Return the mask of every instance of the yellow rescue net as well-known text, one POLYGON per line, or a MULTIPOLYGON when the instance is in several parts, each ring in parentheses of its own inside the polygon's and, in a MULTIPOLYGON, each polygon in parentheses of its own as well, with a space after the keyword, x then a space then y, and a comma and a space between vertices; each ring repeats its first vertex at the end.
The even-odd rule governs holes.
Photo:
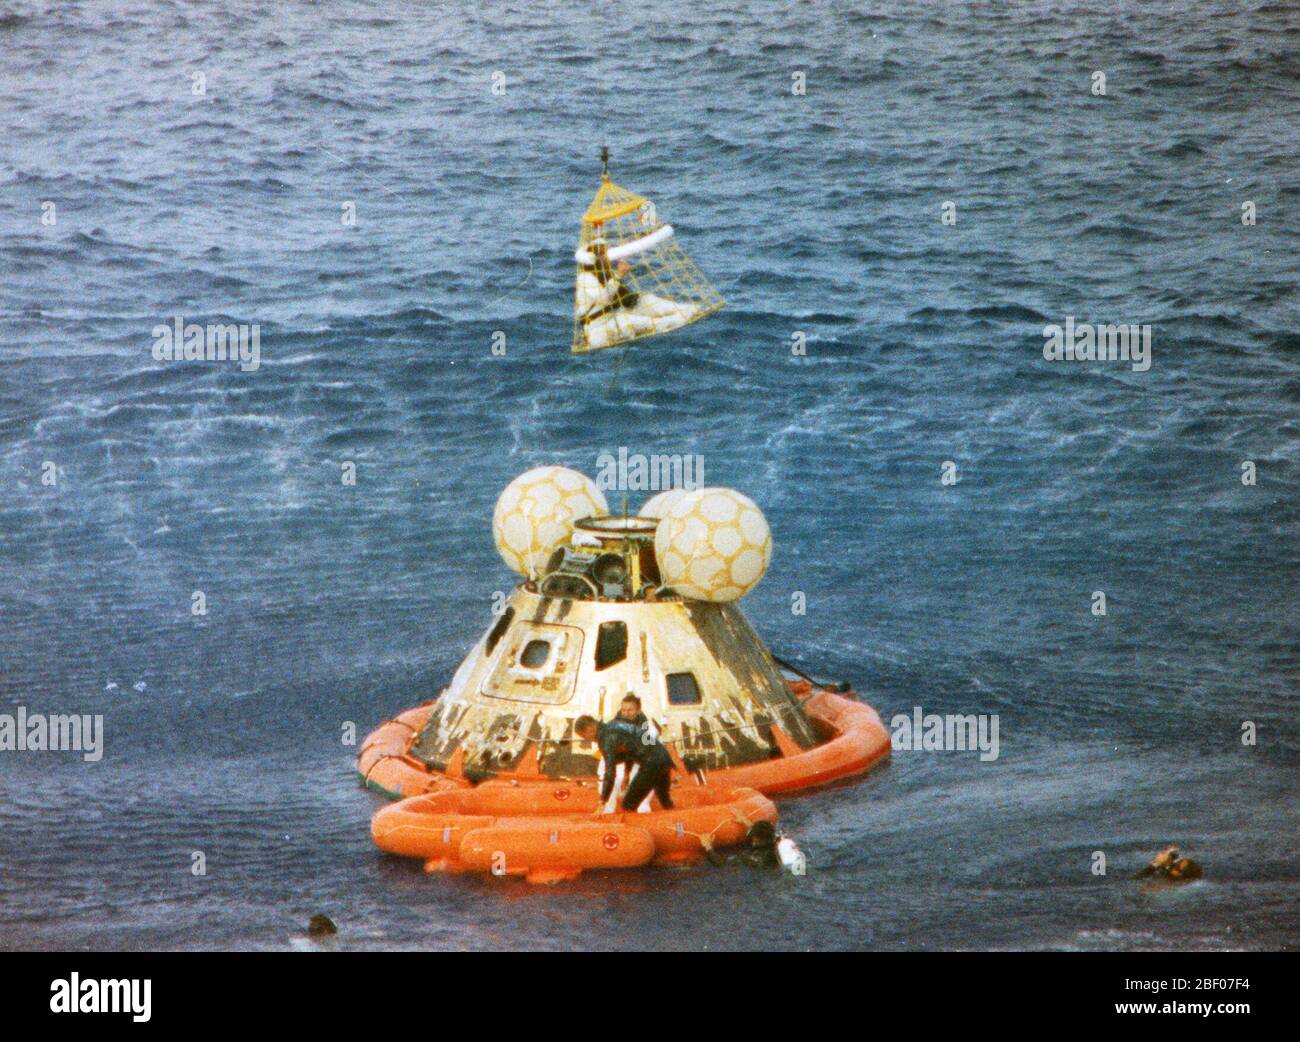
MULTIPOLYGON (((579 245, 574 257, 577 264, 572 352, 579 354, 677 330, 724 307, 725 301, 679 247, 672 226, 661 221, 652 202, 611 182, 606 164, 599 190, 583 217, 579 245)), ((607 163, 607 153, 602 149, 602 159, 607 163)))

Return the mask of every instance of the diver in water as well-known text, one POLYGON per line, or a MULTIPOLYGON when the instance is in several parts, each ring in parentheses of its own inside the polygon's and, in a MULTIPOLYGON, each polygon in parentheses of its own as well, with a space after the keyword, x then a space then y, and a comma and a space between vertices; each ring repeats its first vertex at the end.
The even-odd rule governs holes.
POLYGON ((1152 862, 1137 873, 1137 878, 1147 878, 1154 877, 1166 879, 1175 882, 1184 882, 1202 878, 1202 868, 1197 862, 1182 856, 1177 846, 1171 845, 1157 855, 1152 862))
POLYGON ((630 693, 623 699, 617 718, 602 724, 586 714, 575 722, 574 733, 584 740, 597 742, 606 766, 600 798, 601 806, 596 813, 606 812, 606 805, 612 793, 618 764, 635 764, 637 768, 624 796, 622 806, 625 811, 635 812, 647 795, 653 790, 663 809, 673 808, 669 789, 673 764, 671 756, 642 712, 640 698, 630 693))

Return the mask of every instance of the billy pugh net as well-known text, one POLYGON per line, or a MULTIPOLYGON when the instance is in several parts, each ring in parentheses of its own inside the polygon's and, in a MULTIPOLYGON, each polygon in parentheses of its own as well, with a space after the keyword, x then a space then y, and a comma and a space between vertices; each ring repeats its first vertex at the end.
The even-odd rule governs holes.
POLYGON ((726 303, 678 245, 672 226, 661 221, 652 202, 613 183, 605 170, 599 190, 583 217, 579 244, 574 256, 577 263, 572 351, 579 354, 677 330, 719 310, 726 303))

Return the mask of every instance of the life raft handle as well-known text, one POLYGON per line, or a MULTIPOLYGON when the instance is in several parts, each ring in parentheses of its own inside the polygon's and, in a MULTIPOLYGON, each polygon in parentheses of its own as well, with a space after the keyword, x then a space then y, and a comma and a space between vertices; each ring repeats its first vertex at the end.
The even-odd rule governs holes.
POLYGON ((826 682, 815 679, 795 666, 774 655, 773 659, 777 664, 817 687, 829 691, 839 693, 845 693, 851 690, 851 685, 847 682, 826 682))

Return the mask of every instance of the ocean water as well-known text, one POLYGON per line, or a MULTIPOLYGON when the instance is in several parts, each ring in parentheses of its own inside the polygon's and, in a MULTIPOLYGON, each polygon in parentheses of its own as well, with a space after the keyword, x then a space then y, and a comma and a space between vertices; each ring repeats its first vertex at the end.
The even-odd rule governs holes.
POLYGON ((1300 431, 1299 8, 1287 3, 757 3, 651 5, 318 3, 12 3, 0 16, 0 579, 0 711, 102 713, 105 755, 0 752, 0 945, 4 948, 301 948, 311 913, 336 919, 336 948, 940 948, 1222 949, 1294 947, 1300 910, 1296 841, 1300 431), (1001 756, 906 751, 856 785, 782 802, 783 821, 812 862, 803 879, 730 865, 590 876, 558 887, 426 874, 373 848, 367 822, 381 798, 358 787, 344 736, 434 695, 488 621, 492 594, 510 583, 489 535, 494 497, 522 469, 554 461, 594 474, 600 452, 699 453, 709 483, 736 486, 763 506, 777 541, 771 570, 744 608, 778 655, 853 686, 883 713, 998 713, 1001 756), (569 355, 573 247, 604 144, 617 181, 649 195, 730 305, 710 320, 622 353, 569 355), (259 324, 261 367, 154 361, 152 328, 174 318, 259 324), (1152 366, 1044 360, 1042 328, 1066 320, 1152 326, 1152 366), (1146 892, 1128 877, 1170 841, 1204 864, 1205 880, 1176 891, 1146 892))

